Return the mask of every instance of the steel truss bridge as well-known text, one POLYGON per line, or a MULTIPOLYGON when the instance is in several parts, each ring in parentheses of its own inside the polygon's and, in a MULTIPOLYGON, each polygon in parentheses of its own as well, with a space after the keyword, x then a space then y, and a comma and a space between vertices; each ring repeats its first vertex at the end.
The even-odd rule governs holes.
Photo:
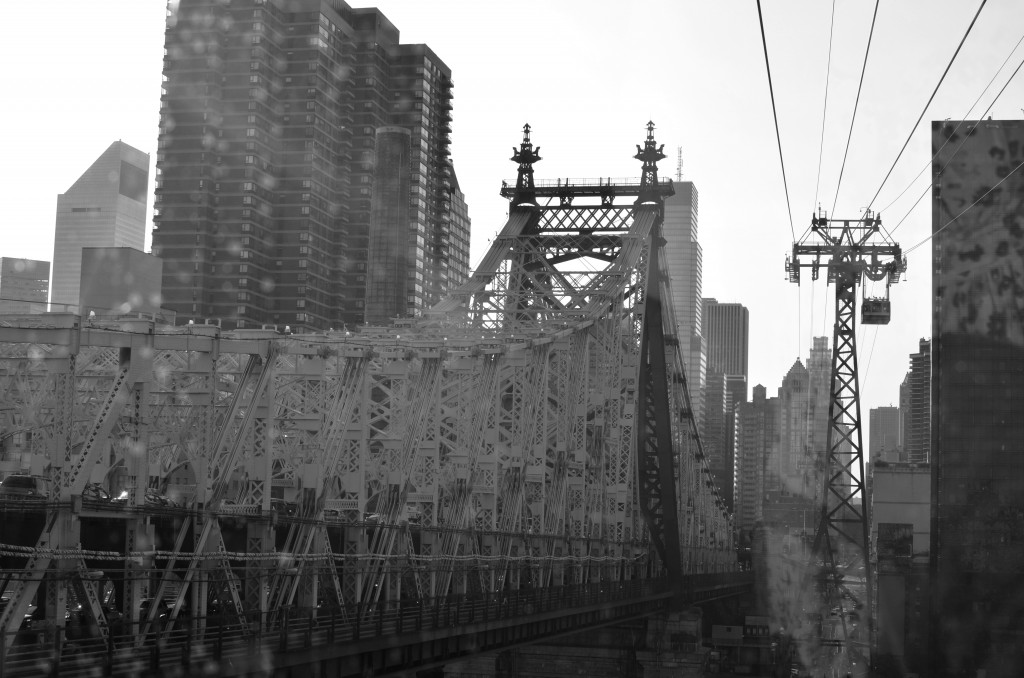
POLYGON ((664 610, 667 603, 733 594, 746 583, 736 569, 731 522, 701 449, 672 313, 662 231, 663 198, 673 192, 671 181, 658 179, 656 162, 663 157, 649 123, 640 181, 533 182, 533 164, 541 158, 525 126, 516 185, 501 189, 510 202, 509 219, 471 279, 422 317, 386 327, 297 335, 265 330, 224 331, 210 323, 165 328, 145 319, 104 320, 57 313, 0 320, 0 441, 6 448, 3 470, 36 474, 42 496, 0 500, 0 675, 46 658, 48 670, 65 675, 90 655, 112 674, 140 672, 161 655, 221 658, 225 646, 249 661, 272 653, 277 666, 333 661, 332 675, 385 673, 532 639, 536 633, 563 633, 664 610), (418 633, 409 647, 391 641, 411 629, 418 633), (357 649, 323 654, 342 640, 357 649))

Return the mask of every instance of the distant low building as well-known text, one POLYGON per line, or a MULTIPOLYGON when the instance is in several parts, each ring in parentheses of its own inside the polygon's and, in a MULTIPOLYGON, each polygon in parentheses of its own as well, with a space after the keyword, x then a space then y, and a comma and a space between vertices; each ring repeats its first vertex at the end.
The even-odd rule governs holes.
POLYGON ((50 262, 26 259, 3 257, 0 261, 0 314, 29 314, 42 313, 46 311, 49 286, 50 262))
POLYGON ((163 263, 159 258, 129 247, 87 247, 82 249, 80 296, 81 315, 86 316, 92 312, 99 316, 120 316, 132 314, 159 314, 161 302, 161 284, 163 263))

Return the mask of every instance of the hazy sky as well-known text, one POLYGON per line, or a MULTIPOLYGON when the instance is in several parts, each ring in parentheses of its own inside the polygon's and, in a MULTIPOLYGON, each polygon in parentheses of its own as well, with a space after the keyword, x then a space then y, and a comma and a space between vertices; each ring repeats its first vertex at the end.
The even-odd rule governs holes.
MULTIPOLYGON (((830 335, 834 288, 807 280, 799 287, 787 282, 783 262, 819 204, 838 218, 856 218, 877 192, 980 4, 980 0, 887 0, 880 5, 839 199, 836 190, 875 2, 837 0, 823 147, 821 143, 832 1, 765 0, 762 4, 793 218, 790 230, 755 2, 748 0, 634 0, 628 3, 593 0, 384 0, 351 2, 354 6, 378 6, 400 30, 403 43, 426 43, 452 68, 455 87, 452 158, 473 219, 473 265, 504 222, 507 203, 498 195, 501 179, 513 179, 515 167, 508 159, 527 121, 544 158, 536 167, 538 177, 639 177, 639 163, 631 158, 650 118, 669 156, 661 165, 662 174, 676 175, 676 148, 682 147, 684 179, 695 182, 699 192, 699 237, 704 253, 703 295, 748 306, 751 319, 750 384, 763 383, 772 395, 796 357, 806 359, 811 335, 830 335)), ((0 37, 0 77, 5 94, 0 113, 4 158, 0 165, 1 255, 51 260, 56 199, 117 138, 151 154, 155 163, 165 8, 158 0, 51 0, 43 5, 21 2, 6 5, 0 37)), ((1024 47, 1017 50, 991 87, 985 88, 1024 33, 1024 1, 990 0, 891 177, 874 203, 890 232, 906 217, 893 236, 907 250, 927 237, 931 228, 929 199, 910 209, 927 186, 929 155, 930 121, 969 116, 979 117, 1024 56, 1024 47)), ((920 338, 930 336, 930 250, 926 245, 910 253, 907 279, 893 289, 891 325, 859 331, 863 418, 871 407, 898 402, 898 387, 920 338)), ((1018 75, 991 110, 992 118, 1021 118, 1024 107, 1024 75, 1018 75)))

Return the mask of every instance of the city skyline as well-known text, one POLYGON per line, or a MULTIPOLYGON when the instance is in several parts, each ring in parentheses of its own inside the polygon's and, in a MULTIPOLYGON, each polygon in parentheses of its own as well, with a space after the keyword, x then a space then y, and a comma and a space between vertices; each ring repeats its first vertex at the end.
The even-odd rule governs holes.
MULTIPOLYGON (((452 154, 473 222, 471 266, 475 266, 503 221, 507 203, 498 195, 501 180, 515 176, 507 154, 529 121, 544 160, 536 167, 539 178, 639 175, 632 152, 650 118, 668 154, 659 169, 663 176, 676 176, 676 147, 682 147, 684 180, 693 181, 701 195, 701 244, 705 254, 703 295, 746 305, 751 311, 750 387, 762 382, 772 394, 795 358, 805 356, 813 336, 830 336, 831 290, 821 282, 799 288, 785 281, 783 260, 819 202, 831 213, 840 171, 844 174, 834 215, 851 217, 870 203, 978 8, 955 2, 909 4, 879 9, 848 158, 842 160, 872 17, 871 6, 837 6, 830 67, 829 58, 831 8, 826 2, 764 7, 764 21, 790 199, 787 209, 756 8, 711 7, 700 3, 645 2, 624 10, 610 3, 566 3, 551 7, 529 2, 506 7, 449 2, 429 4, 383 0, 351 4, 378 7, 402 32, 403 42, 429 44, 452 69, 458 109, 453 125, 452 154), (826 71, 830 70, 824 151, 819 147, 826 71)), ((25 129, 27 111, 45 135, 13 134, 3 198, 15 208, 4 223, 5 256, 45 259, 51 254, 55 197, 116 137, 155 156, 165 7, 132 2, 88 6, 57 2, 50 41, 58 46, 31 72, 14 67, 29 47, 18 35, 4 45, 1 57, 15 95, 32 102, 32 107, 11 107, 0 121, 7 130, 25 129)), ((1018 49, 970 116, 967 112, 1019 39, 1006 27, 1017 26, 1024 11, 1016 2, 989 2, 874 206, 906 252, 930 235, 930 202, 924 199, 896 229, 928 183, 925 172, 891 209, 886 207, 930 160, 928 120, 1018 117, 1024 83, 1015 79, 990 111, 984 111, 1022 56, 1018 49)), ((907 280, 894 288, 891 326, 858 332, 863 409, 898 402, 899 383, 919 339, 930 336, 928 246, 911 250, 907 280)), ((28 7, 17 7, 11 25, 29 21, 28 7)))

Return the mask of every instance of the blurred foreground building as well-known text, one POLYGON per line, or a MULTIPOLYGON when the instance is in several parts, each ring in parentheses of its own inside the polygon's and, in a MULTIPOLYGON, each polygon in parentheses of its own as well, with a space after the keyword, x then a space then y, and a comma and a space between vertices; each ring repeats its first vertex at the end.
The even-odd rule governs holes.
POLYGON ((984 675, 988 678, 1009 678, 1024 675, 1024 503, 1024 337, 1024 183, 1024 120, 963 122, 933 122, 933 226, 932 431, 931 443, 932 491, 932 615, 931 676, 984 675))
POLYGON ((364 323, 367 300, 376 305, 373 321, 418 313, 468 276, 469 221, 449 157, 453 82, 450 68, 425 44, 401 44, 398 29, 376 8, 355 9, 341 0, 182 0, 168 16, 153 249, 163 260, 163 304, 177 312, 179 321, 217 317, 226 328, 286 324, 300 332, 364 323), (374 283, 394 288, 386 306, 369 284, 381 261, 386 279, 374 283))
POLYGON ((84 248, 82 254, 80 315, 113 316, 140 315, 153 317, 160 315, 162 262, 159 258, 131 248, 84 248))

